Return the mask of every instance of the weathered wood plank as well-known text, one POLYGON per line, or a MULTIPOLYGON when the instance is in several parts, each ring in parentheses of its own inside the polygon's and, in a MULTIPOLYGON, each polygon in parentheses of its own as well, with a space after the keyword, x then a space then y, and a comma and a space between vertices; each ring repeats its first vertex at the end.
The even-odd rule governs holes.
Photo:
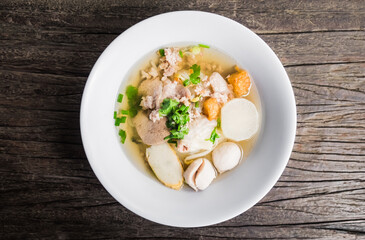
MULTIPOLYGON (((9 70, 16 72, 27 72, 44 73, 56 75, 85 77, 89 73, 92 66, 106 46, 117 36, 102 38, 91 35, 86 40, 85 37, 65 40, 70 41, 66 45, 53 42, 56 38, 60 41, 64 41, 66 33, 55 32, 57 33, 41 32, 42 33, 27 34, 28 37, 23 37, 25 42, 3 40, 0 46, 0 54, 2 55, 0 69, 9 70), (34 45, 31 40, 34 39, 36 34, 40 34, 42 39, 37 40, 38 44, 34 45), (100 47, 93 47, 96 45, 100 47)), ((263 38, 279 57, 285 66, 307 65, 320 64, 365 62, 364 58, 365 50, 365 32, 331 32, 322 34, 312 33, 291 34, 277 35, 262 35, 263 38)), ((84 36, 80 34, 72 34, 78 36, 84 36)))
POLYGON ((365 234, 365 58, 365 6, 362 1, 222 1, 218 0, 188 1, 101 1, 51 0, 46 2, 33 0, 27 2, 5 0, 0 3, 0 206, 1 239, 110 239, 114 238, 149 239, 220 239, 224 238, 253 239, 259 238, 292 239, 361 239, 365 234), (118 35, 132 25, 146 18, 163 12, 183 9, 210 11, 235 19, 256 32, 273 48, 285 66, 293 85, 297 103, 298 119, 297 135, 293 153, 287 167, 279 181, 266 197, 245 213, 224 223, 204 228, 190 229, 172 228, 153 223, 137 216, 121 206, 102 187, 92 171, 83 151, 79 129, 79 106, 84 85, 89 71, 104 48, 118 35))
MULTIPOLYGON (((364 177, 365 165, 361 156, 351 156, 351 161, 341 151, 351 151, 359 146, 363 146, 362 138, 364 129, 363 122, 355 121, 359 128, 350 128, 354 121, 348 121, 357 116, 353 109, 363 99, 364 64, 331 65, 292 67, 287 69, 294 86, 303 86, 310 80, 309 89, 315 88, 319 92, 327 90, 330 83, 337 91, 341 91, 341 99, 335 94, 314 94, 311 98, 305 97, 307 91, 300 88, 294 88, 298 103, 299 135, 296 140, 295 151, 287 169, 272 191, 255 207, 244 214, 220 225, 199 230, 190 230, 186 238, 210 237, 214 238, 231 237, 259 238, 270 235, 275 228, 275 238, 295 238, 310 234, 311 238, 342 237, 357 236, 362 230, 365 220, 364 211, 364 177), (329 126, 344 126, 331 135, 316 128, 322 126, 323 117, 331 117, 334 112, 338 114, 348 114, 346 118, 338 118, 329 122, 329 126), (328 147, 328 153, 317 156, 330 140, 338 139, 341 135, 341 141, 355 143, 353 147, 340 144, 334 148, 328 147), (309 112, 314 112, 309 121, 306 117, 309 112), (336 154, 342 153, 333 160, 331 151, 336 154), (318 148, 319 152, 311 152, 313 148, 318 148), (321 102, 312 106, 313 101, 321 102), (348 81, 342 82, 345 77, 348 81)), ((1 93, 6 97, 23 93, 31 103, 40 98, 48 97, 43 109, 20 109, 12 108, 10 102, 1 110, 6 113, 0 119, 0 123, 13 122, 8 126, 0 127, 0 134, 3 157, 6 161, 3 166, 9 171, 1 173, 6 175, 7 191, 3 191, 5 202, 0 202, 7 210, 6 214, 11 220, 13 212, 19 215, 16 222, 8 222, 6 229, 16 226, 19 220, 24 221, 30 218, 39 222, 30 232, 41 233, 45 236, 76 236, 69 229, 80 229, 99 224, 94 218, 102 213, 105 222, 116 222, 108 226, 109 237, 121 234, 119 226, 125 223, 125 217, 133 221, 123 229, 129 234, 140 224, 160 230, 153 232, 143 232, 135 237, 166 238, 170 236, 179 236, 180 231, 154 224, 139 218, 122 207, 106 193, 95 178, 86 160, 82 150, 78 128, 78 111, 67 112, 68 106, 60 104, 56 111, 48 111, 55 108, 53 98, 63 102, 77 102, 81 97, 74 93, 82 89, 82 84, 73 88, 63 84, 59 78, 51 78, 50 85, 45 87, 41 83, 48 80, 42 75, 32 79, 33 73, 21 73, 15 78, 28 83, 21 88, 17 85, 11 86, 1 93), (48 218, 49 231, 44 231, 40 221, 44 218, 48 218), (67 222, 60 230, 51 223, 60 221, 67 222), (21 116, 25 116, 26 122, 16 121, 21 116), (55 213, 50 219, 49 211, 55 213), (79 210, 83 208, 83 214, 79 215, 79 210), (13 133, 7 134, 10 128, 13 133), (34 117, 26 117, 29 113, 34 117), (21 210, 21 214, 14 210, 21 210), (32 194, 37 191, 37 195, 32 194)), ((101 230, 106 227, 94 226, 101 230)), ((360 104, 359 111, 365 107, 360 104)), ((83 238, 93 237, 85 234, 83 238)))
POLYGON ((226 16, 238 21, 250 28, 260 33, 319 31, 364 30, 365 19, 364 14, 365 8, 362 0, 354 1, 319 1, 256 1, 252 0, 246 1, 239 1, 231 0, 227 1, 215 0, 190 1, 186 0, 175 2, 161 0, 147 1, 139 1, 127 0, 123 1, 111 0, 101 2, 93 0, 87 2, 70 0, 66 1, 52 0, 47 2, 34 0, 26 2, 21 1, 3 0, 0 13, 5 22, 10 24, 43 27, 47 29, 59 29, 77 31, 84 33, 112 33, 117 34, 134 24, 148 17, 164 12, 182 10, 198 10, 212 12, 226 16))

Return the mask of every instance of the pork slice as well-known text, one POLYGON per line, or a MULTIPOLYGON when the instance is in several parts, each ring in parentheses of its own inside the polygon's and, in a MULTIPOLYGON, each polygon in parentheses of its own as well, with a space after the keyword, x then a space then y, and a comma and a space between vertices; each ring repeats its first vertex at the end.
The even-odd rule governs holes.
POLYGON ((156 145, 161 144, 165 142, 167 142, 163 139, 170 134, 168 129, 166 126, 166 118, 162 118, 161 120, 154 122, 151 120, 149 118, 146 111, 139 111, 137 115, 133 118, 133 122, 134 124, 138 134, 144 143, 148 145, 156 145))
POLYGON ((210 82, 208 86, 208 84, 204 84, 200 83, 201 84, 196 85, 194 89, 194 92, 199 96, 203 97, 207 97, 211 95, 211 91, 208 87, 210 86, 210 82))
POLYGON ((182 84, 178 84, 177 82, 171 82, 170 80, 166 80, 164 85, 163 87, 162 94, 161 94, 156 102, 156 106, 160 106, 163 100, 167 98, 179 100, 181 102, 187 103, 188 101, 191 97, 191 93, 189 89, 184 87, 182 84))
POLYGON ((158 69, 156 65, 152 60, 151 62, 151 67, 148 72, 148 74, 152 77, 150 78, 155 78, 159 76, 159 74, 158 69))
POLYGON ((162 93, 162 83, 157 77, 156 79, 150 80, 146 80, 142 81, 138 89, 139 94, 140 94, 143 96, 152 96, 154 97, 162 93))
POLYGON ((191 95, 191 94, 190 90, 182 85, 182 84, 175 82, 167 81, 163 88, 162 95, 165 98, 175 98, 179 99, 183 97, 190 99, 191 95))
POLYGON ((189 106, 190 104, 190 100, 188 98, 184 97, 183 97, 179 99, 179 102, 183 103, 185 106, 189 106))
POLYGON ((178 84, 176 88, 176 97, 180 99, 183 98, 190 99, 191 97, 191 93, 189 89, 185 87, 181 84, 178 84))
POLYGON ((150 62, 151 66, 150 68, 147 68, 143 70, 141 70, 141 78, 144 79, 149 79, 147 80, 153 79, 159 76, 159 72, 157 67, 154 61, 152 61, 150 62))
POLYGON ((149 109, 154 109, 155 107, 155 99, 151 96, 143 96, 141 100, 140 105, 144 110, 149 109))
POLYGON ((197 108, 193 106, 192 105, 189 109, 189 116, 191 120, 195 119, 201 116, 202 112, 202 108, 200 107, 197 108))
POLYGON ((225 79, 217 72, 213 72, 209 78, 210 85, 212 86, 213 91, 218 93, 225 94, 229 94, 230 91, 229 90, 228 85, 225 79))
POLYGON ((160 116, 159 110, 154 110, 150 113, 149 118, 149 119, 153 121, 154 122, 158 121, 164 118, 160 116))
POLYGON ((167 48, 164 50, 166 58, 167 61, 170 65, 175 67, 178 63, 182 61, 182 60, 179 54, 179 48, 167 48))
POLYGON ((177 94, 177 89, 176 91, 177 86, 177 82, 172 82, 168 80, 166 80, 162 90, 162 97, 163 99, 168 98, 175 98, 177 94))
POLYGON ((165 56, 161 58, 160 59, 160 63, 159 68, 163 70, 163 76, 161 80, 163 81, 167 80, 167 77, 172 76, 178 69, 179 68, 178 65, 182 60, 182 59, 179 55, 179 49, 177 48, 165 48, 164 50, 165 56))

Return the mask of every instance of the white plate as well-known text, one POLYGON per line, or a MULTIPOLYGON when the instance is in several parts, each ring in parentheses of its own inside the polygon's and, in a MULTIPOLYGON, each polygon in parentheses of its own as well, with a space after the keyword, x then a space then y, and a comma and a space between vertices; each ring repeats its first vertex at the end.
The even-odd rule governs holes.
POLYGON ((254 205, 269 192, 281 175, 290 156, 294 141, 296 128, 296 110, 294 94, 288 77, 281 63, 274 53, 264 41, 244 26, 230 19, 214 14, 195 11, 181 11, 163 14, 144 20, 125 31, 110 44, 98 59, 88 78, 82 98, 80 122, 83 144, 88 159, 97 177, 110 194, 125 207, 137 214, 152 221, 166 225, 182 227, 194 227, 211 225, 230 219, 242 213, 254 205), (200 42, 214 47, 233 57, 240 65, 247 69, 254 80, 260 95, 263 115, 261 133, 255 148, 247 160, 237 168, 202 192, 184 191, 177 191, 167 188, 137 168, 132 159, 128 159, 116 135, 113 114, 116 100, 121 83, 132 66, 148 53, 163 46, 171 45, 180 42, 200 42))

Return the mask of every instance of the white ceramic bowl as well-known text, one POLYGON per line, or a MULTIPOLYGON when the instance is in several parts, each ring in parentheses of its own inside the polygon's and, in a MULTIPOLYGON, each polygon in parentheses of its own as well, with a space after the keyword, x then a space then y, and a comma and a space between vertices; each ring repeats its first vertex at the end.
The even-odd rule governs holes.
POLYGON ((214 14, 195 11, 181 11, 163 14, 144 20, 125 31, 110 44, 98 59, 88 78, 82 98, 80 122, 83 144, 88 159, 97 177, 110 194, 125 207, 137 214, 152 221, 166 225, 182 227, 194 227, 211 225, 230 219, 244 212, 265 196, 274 185, 284 170, 291 153, 294 141, 296 128, 296 110, 294 94, 288 77, 281 63, 274 53, 264 41, 244 26, 230 19, 214 14), (145 54, 164 46, 169 46, 179 42, 198 42, 210 45, 231 56, 251 74, 258 89, 261 100, 263 114, 261 132, 255 148, 246 161, 219 181, 214 182, 206 190, 199 192, 185 190, 177 191, 167 188, 147 174, 140 171, 120 146, 112 116, 121 82, 133 65, 141 59, 145 54))

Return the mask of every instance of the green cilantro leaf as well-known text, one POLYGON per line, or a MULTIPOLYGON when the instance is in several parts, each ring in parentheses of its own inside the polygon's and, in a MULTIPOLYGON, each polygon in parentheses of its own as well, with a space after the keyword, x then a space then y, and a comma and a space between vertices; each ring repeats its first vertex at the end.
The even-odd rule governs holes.
POLYGON ((163 116, 167 117, 166 125, 169 129, 170 134, 163 139, 168 140, 169 143, 174 143, 176 144, 178 139, 183 139, 185 135, 189 133, 189 128, 188 130, 187 124, 190 120, 189 113, 189 106, 185 106, 184 104, 180 104, 177 100, 171 99, 166 98, 162 103, 159 112, 163 116))
POLYGON ((138 91, 137 87, 131 86, 132 85, 128 86, 126 90, 126 94, 128 99, 129 110, 129 114, 132 118, 133 117, 137 114, 141 107, 139 105, 142 97, 138 96, 138 91))
POLYGON ((189 75, 189 79, 185 79, 187 80, 183 81, 183 85, 186 86, 190 85, 192 82, 192 84, 196 84, 200 83, 201 79, 200 78, 200 71, 201 69, 199 65, 195 64, 190 67, 190 69, 194 70, 192 71, 194 72, 189 75))
POLYGON ((191 73, 189 77, 189 78, 191 82, 191 83, 196 84, 200 83, 200 66, 196 64, 194 64, 190 69, 194 70, 193 71, 192 75, 191 73))
POLYGON ((175 107, 180 103, 176 100, 167 98, 165 99, 164 99, 161 105, 161 107, 159 111, 159 114, 162 116, 166 116, 172 111, 174 107, 175 107))
POLYGON ((137 87, 135 87, 131 85, 127 87, 126 92, 127 98, 130 99, 137 97, 138 93, 138 91, 137 87))

